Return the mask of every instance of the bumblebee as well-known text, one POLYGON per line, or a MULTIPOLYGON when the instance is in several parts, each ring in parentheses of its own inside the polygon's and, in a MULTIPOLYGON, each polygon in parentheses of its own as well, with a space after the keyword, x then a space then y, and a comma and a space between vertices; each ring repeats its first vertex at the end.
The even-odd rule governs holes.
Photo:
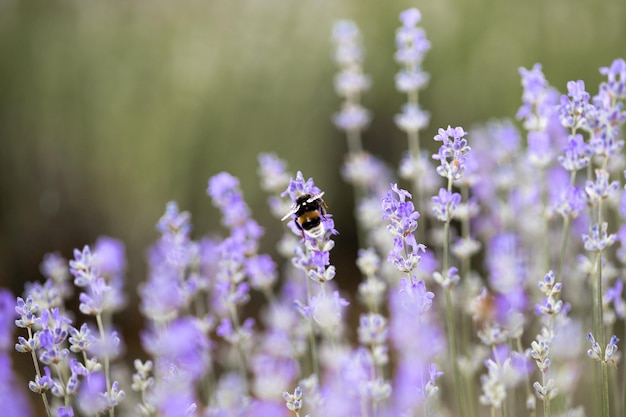
POLYGON ((322 198, 324 192, 315 195, 309 194, 304 194, 297 199, 294 205, 289 211, 280 221, 283 221, 295 214, 294 222, 298 228, 302 233, 302 237, 304 238, 305 233, 313 238, 317 238, 324 234, 325 230, 322 221, 325 217, 327 206, 322 198))

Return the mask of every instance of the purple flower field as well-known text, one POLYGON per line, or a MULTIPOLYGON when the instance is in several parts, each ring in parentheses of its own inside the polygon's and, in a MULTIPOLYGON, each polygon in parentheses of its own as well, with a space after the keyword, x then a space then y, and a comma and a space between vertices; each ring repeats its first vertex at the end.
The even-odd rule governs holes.
POLYGON ((393 167, 366 150, 361 137, 373 115, 361 102, 368 90, 376 87, 368 75, 364 43, 355 21, 336 21, 332 34, 337 74, 332 82, 341 102, 331 120, 345 135, 348 150, 340 176, 354 188, 355 221, 360 249, 354 261, 362 277, 355 294, 344 290, 332 255, 336 236, 346 227, 333 219, 333 195, 272 151, 258 155, 258 180, 276 222, 262 226, 253 218, 235 171, 217 173, 208 179, 207 196, 221 214, 222 229, 193 239, 191 214, 174 202, 167 203, 161 219, 154 219, 159 237, 147 251, 148 274, 136 289, 124 283, 127 261, 123 242, 106 236, 75 250, 70 260, 51 252, 41 262, 42 281, 27 284, 18 297, 0 288, 0 415, 23 417, 44 416, 265 417, 350 417, 607 416, 626 415, 626 373, 620 350, 626 327, 626 306, 623 293, 626 267, 626 161, 622 127, 626 121, 626 60, 597 64, 604 81, 594 87, 573 79, 562 92, 544 77, 541 64, 519 69, 522 91, 519 110, 514 117, 472 126, 442 126, 433 138, 421 136, 431 117, 420 105, 419 94, 437 74, 425 73, 423 63, 431 47, 417 8, 401 12, 395 37, 396 93, 407 99, 393 121, 407 137, 406 154, 393 167), (145 326, 140 335, 142 358, 129 357, 117 324, 122 319, 131 292, 139 294, 145 326), (281 260, 264 253, 260 241, 267 227, 283 228, 282 238, 274 243, 281 260), (16 350, 33 362, 30 380, 23 384, 11 364, 16 350), (263 300, 258 315, 247 314, 252 298, 263 300))

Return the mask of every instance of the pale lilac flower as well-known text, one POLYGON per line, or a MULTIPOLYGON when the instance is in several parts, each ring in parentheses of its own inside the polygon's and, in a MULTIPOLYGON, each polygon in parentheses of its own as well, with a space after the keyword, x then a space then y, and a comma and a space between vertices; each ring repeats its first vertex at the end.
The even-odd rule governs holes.
POLYGON ((319 326, 328 331, 332 332, 339 327, 342 322, 342 317, 343 311, 349 304, 349 302, 340 296, 338 291, 335 291, 329 295, 322 293, 316 296, 312 296, 309 301, 311 316, 319 326))
POLYGON ((567 128, 571 129, 575 131, 579 128, 588 128, 587 114, 596 110, 589 102, 591 96, 585 90, 585 85, 583 80, 581 80, 567 82, 568 95, 561 95, 559 110, 559 115, 562 125, 567 128))
POLYGON ((245 265, 245 269, 250 281, 250 286, 253 288, 263 290, 270 290, 276 281, 278 277, 276 269, 277 268, 275 263, 270 256, 265 254, 263 255, 257 255, 246 260, 245 265))
POLYGON ((82 251, 74 248, 74 260, 70 260, 69 264, 70 266, 70 273, 75 277, 74 284, 79 287, 84 287, 88 285, 98 277, 98 272, 95 268, 93 261, 93 256, 89 246, 85 245, 82 251))
MULTIPOLYGON (((73 287, 70 282, 71 274, 70 276, 67 260, 58 253, 53 253, 45 254, 42 262, 40 265, 40 271, 45 278, 53 282, 60 296, 64 299, 70 298, 73 294, 73 287)), ((56 305, 51 305, 47 307, 59 307, 56 305)))
POLYGON ((177 319, 168 324, 167 328, 153 330, 142 335, 142 345, 154 358, 156 376, 160 377, 168 375, 170 367, 175 367, 177 371, 183 373, 187 379, 194 381, 201 377, 209 368, 210 359, 208 350, 209 342, 201 327, 198 319, 186 317, 177 319))
POLYGON ((622 296, 623 291, 624 283, 619 277, 615 282, 614 286, 608 288, 604 295, 604 301, 608 303, 612 302, 616 314, 619 318, 623 319, 626 315, 626 304, 622 296))
POLYGON ((606 170, 600 169, 596 169, 596 181, 586 181, 585 187, 586 197, 587 201, 592 205, 596 205, 603 200, 610 198, 615 193, 616 193, 619 187, 619 181, 614 181, 609 183, 609 174, 606 170))
POLYGON ((340 113, 335 113, 333 117, 333 121, 337 128, 345 131, 362 130, 368 126, 371 120, 371 113, 361 105, 354 103, 343 103, 340 113))
POLYGON ((622 99, 626 98, 626 60, 619 58, 614 60, 609 67, 600 67, 600 74, 607 76, 607 84, 606 82, 607 89, 615 99, 622 99))
POLYGON ((259 162, 258 174, 261 180, 261 186, 265 191, 277 193, 285 189, 289 183, 290 175, 286 170, 286 163, 273 153, 260 153, 258 156, 258 164, 259 162))
POLYGON ((402 109, 402 112, 394 117, 395 122, 398 128, 408 134, 415 133, 425 128, 428 124, 430 118, 430 114, 424 110, 420 109, 418 105, 410 104, 405 104, 402 109))
POLYGON ((615 234, 608 234, 607 229, 608 229, 608 225, 605 221, 600 227, 597 223, 593 225, 590 234, 584 234, 582 238, 584 245, 585 250, 592 252, 599 252, 603 251, 614 244, 617 238, 615 234))
POLYGON ((524 124, 524 128, 530 131, 544 131, 548 124, 548 120, 554 111, 552 106, 548 100, 548 92, 549 86, 542 71, 542 66, 538 63, 530 70, 520 67, 519 69, 523 91, 522 98, 523 104, 518 111, 516 116, 518 120, 523 120, 524 124))
POLYGON ((454 216, 457 208, 461 202, 461 195, 458 193, 454 193, 443 188, 440 188, 438 196, 431 197, 433 205, 432 208, 434 216, 439 220, 445 222, 449 222, 454 216))
POLYGON ((585 167, 589 164, 591 155, 592 154, 590 146, 586 143, 581 134, 577 134, 568 138, 568 142, 566 146, 563 150, 564 154, 557 157, 560 164, 568 171, 577 171, 585 167))

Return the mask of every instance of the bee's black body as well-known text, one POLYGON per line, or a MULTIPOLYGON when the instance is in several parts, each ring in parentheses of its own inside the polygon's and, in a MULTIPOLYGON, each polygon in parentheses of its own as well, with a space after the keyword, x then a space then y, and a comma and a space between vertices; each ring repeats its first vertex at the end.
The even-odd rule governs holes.
POLYGON ((283 219, 285 219, 290 215, 295 215, 294 221, 299 230, 301 230, 303 236, 306 233, 315 238, 320 237, 325 231, 322 223, 322 219, 325 215, 326 204, 322 198, 323 192, 317 195, 305 194, 298 197, 292 209, 283 219))

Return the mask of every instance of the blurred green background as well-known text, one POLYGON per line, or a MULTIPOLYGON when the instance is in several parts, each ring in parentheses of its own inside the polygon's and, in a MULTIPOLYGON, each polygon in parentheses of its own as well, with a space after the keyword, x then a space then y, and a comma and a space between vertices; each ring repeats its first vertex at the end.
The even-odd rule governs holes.
POLYGON ((496 117, 514 117, 521 95, 518 67, 541 62, 548 80, 563 92, 568 79, 584 79, 593 94, 601 77, 597 67, 609 65, 615 57, 626 57, 626 7, 623 0, 498 0, 433 0, 427 1, 337 0, 92 1, 34 1, 2 0, 0 8, 0 284, 21 294, 24 282, 39 279, 38 266, 45 252, 57 250, 71 258, 71 249, 94 241, 100 234, 120 238, 127 244, 129 293, 134 296, 136 285, 145 276, 145 249, 157 236, 154 226, 170 199, 192 213, 195 237, 219 228, 219 217, 205 193, 208 177, 225 169, 241 179, 243 192, 258 221, 265 227, 264 250, 271 252, 283 226, 270 216, 257 176, 257 153, 275 150, 291 167, 315 178, 335 216, 340 234, 334 254, 336 263, 350 269, 356 252, 351 189, 341 181, 339 171, 346 150, 345 137, 332 126, 331 117, 340 105, 331 85, 336 68, 332 60, 331 28, 336 19, 353 19, 361 29, 367 54, 364 66, 374 84, 363 100, 375 118, 364 136, 365 147, 395 167, 406 145, 405 137, 395 127, 392 120, 405 98, 394 90, 394 35, 400 11, 414 6, 422 10, 422 23, 433 46, 423 65, 431 75, 431 83, 419 99, 432 114, 431 125, 422 137, 431 138, 439 126, 469 126, 496 117))

